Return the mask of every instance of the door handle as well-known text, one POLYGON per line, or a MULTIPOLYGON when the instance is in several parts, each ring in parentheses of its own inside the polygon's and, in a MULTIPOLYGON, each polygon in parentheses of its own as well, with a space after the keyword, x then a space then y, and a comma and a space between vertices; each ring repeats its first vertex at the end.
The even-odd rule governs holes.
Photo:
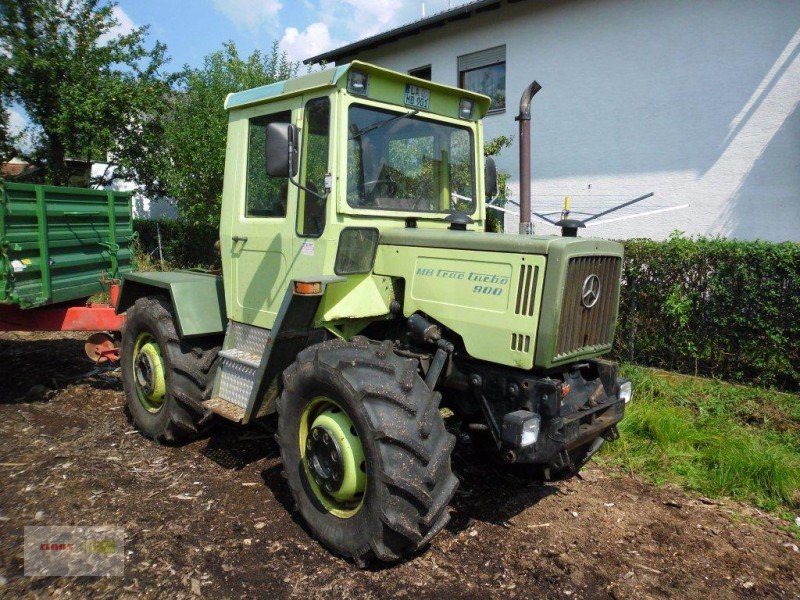
POLYGON ((233 243, 240 242, 245 243, 248 241, 248 237, 244 236, 232 236, 232 239, 231 237, 233 243))

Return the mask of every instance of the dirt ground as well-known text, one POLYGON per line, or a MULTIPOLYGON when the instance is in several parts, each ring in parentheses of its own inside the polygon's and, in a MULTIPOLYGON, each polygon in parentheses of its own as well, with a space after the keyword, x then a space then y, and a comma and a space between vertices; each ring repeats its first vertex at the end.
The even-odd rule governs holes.
POLYGON ((692 497, 677 490, 654 487, 634 478, 593 466, 581 478, 555 484, 530 483, 507 474, 476 458, 468 445, 459 446, 453 463, 462 484, 451 506, 452 521, 426 552, 400 565, 362 570, 330 554, 312 539, 294 514, 273 434, 275 423, 244 429, 220 425, 210 437, 182 447, 160 447, 139 436, 126 419, 118 374, 85 375, 93 369, 82 355, 82 336, 7 334, 0 337, 0 597, 196 597, 410 597, 654 598, 761 597, 800 598, 800 542, 785 530, 785 523, 743 505, 692 497), (23 576, 22 526, 31 525, 120 525, 126 530, 124 578, 31 578, 23 576))

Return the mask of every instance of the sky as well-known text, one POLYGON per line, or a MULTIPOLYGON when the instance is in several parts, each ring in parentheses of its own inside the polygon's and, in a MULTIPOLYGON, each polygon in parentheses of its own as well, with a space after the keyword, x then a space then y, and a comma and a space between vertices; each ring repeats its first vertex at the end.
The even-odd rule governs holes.
MULTIPOLYGON (((150 36, 167 44, 172 68, 177 69, 184 65, 198 66, 205 55, 221 47, 223 42, 233 39, 242 54, 248 54, 257 48, 268 50, 275 39, 292 60, 301 60, 339 46, 420 18, 423 2, 415 0, 120 0, 116 11, 122 32, 135 26, 150 25, 150 36)), ((427 15, 466 3, 467 0, 426 0, 424 4, 427 15)))

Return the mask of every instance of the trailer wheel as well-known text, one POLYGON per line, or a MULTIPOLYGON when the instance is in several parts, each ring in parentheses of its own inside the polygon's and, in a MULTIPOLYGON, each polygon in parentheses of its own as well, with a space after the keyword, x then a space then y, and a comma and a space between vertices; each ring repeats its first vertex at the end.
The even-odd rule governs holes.
POLYGON ((416 362, 393 354, 391 343, 377 343, 358 337, 349 342, 334 340, 306 348, 284 373, 284 387, 278 402, 278 438, 287 478, 296 506, 315 536, 332 551, 365 566, 370 560, 393 561, 409 556, 428 543, 449 521, 447 506, 458 485, 449 462, 456 438, 446 431, 439 410, 440 394, 429 389, 418 374, 416 362))
POLYGON ((160 443, 172 443, 189 440, 204 432, 198 423, 202 414, 200 403, 209 396, 217 354, 220 348, 219 338, 204 338, 182 341, 177 334, 173 309, 167 298, 151 296, 139 298, 127 312, 127 317, 122 336, 121 361, 122 376, 129 415, 140 432, 160 443))

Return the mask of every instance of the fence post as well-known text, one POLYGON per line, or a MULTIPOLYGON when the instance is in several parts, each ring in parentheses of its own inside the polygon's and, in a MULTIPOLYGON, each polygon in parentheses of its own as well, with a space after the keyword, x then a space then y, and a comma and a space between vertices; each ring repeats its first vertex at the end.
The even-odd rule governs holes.
POLYGON ((158 248, 160 267, 163 272, 164 269, 164 263, 162 247, 162 242, 159 223, 156 220, 157 238, 158 248))

